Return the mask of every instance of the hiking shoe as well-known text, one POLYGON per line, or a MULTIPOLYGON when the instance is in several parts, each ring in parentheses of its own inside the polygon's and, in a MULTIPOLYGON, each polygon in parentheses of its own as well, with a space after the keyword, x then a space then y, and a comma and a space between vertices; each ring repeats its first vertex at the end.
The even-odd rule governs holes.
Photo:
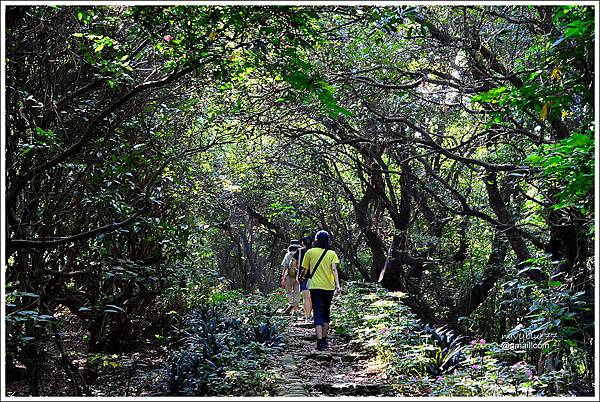
POLYGON ((316 349, 320 351, 326 350, 327 348, 327 344, 325 339, 319 339, 321 340, 317 340, 317 345, 316 349))
POLYGON ((325 348, 328 348, 329 346, 328 338, 327 337, 323 337, 325 338, 322 338, 323 343, 325 348))

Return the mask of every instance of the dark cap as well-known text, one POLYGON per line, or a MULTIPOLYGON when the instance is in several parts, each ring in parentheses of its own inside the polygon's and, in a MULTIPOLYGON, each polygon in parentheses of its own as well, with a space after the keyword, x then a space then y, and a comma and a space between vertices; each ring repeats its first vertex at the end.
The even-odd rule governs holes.
POLYGON ((317 240, 321 239, 327 241, 330 239, 330 236, 328 232, 324 230, 321 230, 316 233, 315 240, 319 241, 317 240))

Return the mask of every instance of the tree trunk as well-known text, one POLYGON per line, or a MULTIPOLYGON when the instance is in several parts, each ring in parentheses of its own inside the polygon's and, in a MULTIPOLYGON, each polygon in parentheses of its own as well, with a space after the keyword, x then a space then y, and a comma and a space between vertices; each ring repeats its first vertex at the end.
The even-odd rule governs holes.
MULTIPOLYGON (((521 233, 517 227, 515 221, 511 215, 497 185, 497 177, 496 172, 488 172, 485 178, 485 184, 490 204, 494 212, 501 223, 511 246, 517 258, 517 264, 520 269, 527 267, 529 258, 531 260, 531 254, 523 238, 521 233)), ((536 268, 532 268, 525 271, 526 275, 531 279, 537 282, 543 282, 547 277, 542 271, 536 268)))
POLYGON ((473 286, 470 290, 463 294, 458 303, 451 313, 450 321, 455 327, 459 317, 468 317, 485 301, 489 293, 494 287, 497 281, 502 275, 505 269, 504 261, 508 252, 508 244, 500 230, 496 228, 492 241, 491 250, 485 270, 480 281, 473 286))

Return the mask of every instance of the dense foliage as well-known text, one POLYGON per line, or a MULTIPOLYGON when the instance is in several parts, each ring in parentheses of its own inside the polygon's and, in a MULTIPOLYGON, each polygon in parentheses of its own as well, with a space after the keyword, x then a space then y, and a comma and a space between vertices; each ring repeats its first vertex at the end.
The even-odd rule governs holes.
POLYGON ((282 343, 281 329, 286 320, 274 313, 285 304, 274 295, 269 300, 259 295, 242 298, 240 293, 219 292, 214 294, 208 302, 201 304, 189 312, 186 317, 181 317, 176 320, 185 324, 169 341, 171 347, 179 348, 173 354, 166 366, 166 379, 160 390, 154 391, 156 395, 247 395, 272 395, 279 375, 266 358, 271 347, 281 349, 282 343))
POLYGON ((350 306, 336 329, 374 346, 394 375, 418 373, 422 393, 468 395, 589 393, 593 382, 595 198, 594 53, 594 8, 590 6, 398 6, 394 7, 280 6, 36 6, 6 6, 6 193, 5 204, 6 378, 27 378, 30 394, 38 395, 50 365, 59 365, 68 377, 73 396, 90 392, 72 356, 85 352, 84 366, 97 364, 97 357, 135 350, 141 338, 170 337, 172 317, 188 317, 180 330, 204 334, 178 338, 184 345, 169 364, 173 379, 163 391, 172 394, 228 395, 236 387, 217 389, 213 377, 246 370, 235 356, 255 354, 260 362, 263 345, 278 333, 268 320, 245 325, 233 320, 239 312, 223 311, 204 317, 201 310, 229 292, 269 292, 278 286, 281 260, 288 241, 326 228, 341 259, 341 280, 380 283, 379 302, 361 301, 367 309, 386 308, 365 326, 350 306), (542 348, 520 350, 507 359, 498 345, 508 340, 534 336, 544 339, 542 348), (177 383, 177 369, 193 374, 189 383, 177 383), (82 338, 77 347, 65 342, 68 333, 82 338), (485 345, 466 345, 465 337, 487 340, 485 345), (467 376, 474 384, 460 383, 467 376))
POLYGON ((476 334, 457 335, 447 328, 434 328, 420 324, 401 302, 405 295, 398 293, 388 293, 377 287, 355 283, 337 303, 343 314, 335 322, 337 330, 347 336, 346 328, 351 327, 356 336, 353 341, 361 348, 376 356, 379 363, 384 369, 390 382, 394 385, 393 391, 395 396, 462 396, 466 397, 481 396, 543 396, 556 395, 571 396, 583 391, 587 385, 573 373, 563 369, 542 372, 534 365, 528 364, 519 353, 502 348, 501 344, 472 336, 476 334), (351 309, 346 306, 355 306, 359 308, 351 309))

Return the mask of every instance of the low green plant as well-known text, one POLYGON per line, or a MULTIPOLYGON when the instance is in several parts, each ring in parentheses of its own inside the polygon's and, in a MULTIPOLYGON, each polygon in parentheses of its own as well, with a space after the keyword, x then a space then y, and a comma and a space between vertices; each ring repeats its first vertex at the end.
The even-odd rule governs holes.
POLYGON ((250 337, 253 341, 264 344, 269 345, 276 345, 281 344, 282 340, 282 336, 278 325, 270 322, 264 322, 254 326, 250 332, 250 337))
POLYGON ((186 351, 179 353, 170 359, 166 365, 165 369, 167 378, 165 382, 166 390, 166 394, 174 396, 191 395, 202 393, 206 388, 207 376, 199 375, 199 369, 202 365, 201 357, 195 353, 186 351))
POLYGON ((218 291, 214 293, 210 296, 210 301, 217 303, 226 302, 235 303, 244 297, 241 292, 237 290, 232 290, 230 291, 218 291))
POLYGON ((464 361, 466 357, 463 351, 464 347, 460 342, 463 338, 447 328, 444 327, 436 328, 425 326, 425 343, 428 347, 424 348, 426 357, 425 368, 430 375, 435 376, 446 374, 453 371, 464 361))
POLYGON ((212 396, 256 394, 267 396, 273 393, 274 381, 277 377, 275 372, 269 368, 266 360, 272 348, 280 346, 282 339, 281 331, 282 325, 274 316, 278 307, 273 305, 268 297, 251 294, 247 296, 237 292, 222 292, 216 297, 209 298, 203 303, 192 309, 182 321, 186 324, 182 337, 171 343, 179 348, 169 360, 165 367, 166 380, 157 391, 157 395, 179 395, 212 396), (236 304, 231 301, 240 297, 236 304))

